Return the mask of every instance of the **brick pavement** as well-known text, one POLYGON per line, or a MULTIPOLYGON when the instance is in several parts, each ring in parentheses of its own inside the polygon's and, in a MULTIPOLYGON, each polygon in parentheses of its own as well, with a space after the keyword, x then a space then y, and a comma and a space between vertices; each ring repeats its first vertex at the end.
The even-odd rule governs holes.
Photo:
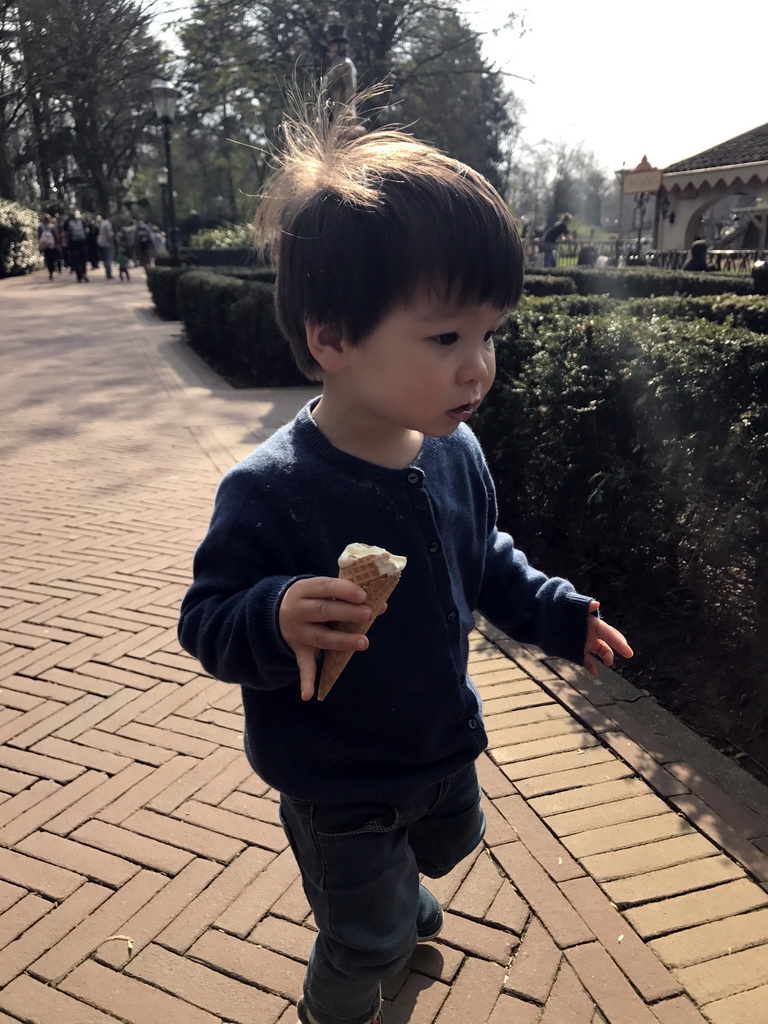
MULTIPOLYGON (((175 326, 152 318, 142 281, 108 285, 95 273, 88 287, 39 275, 0 283, 1 323, 3 572, 0 609, 0 1023, 69 1024, 291 1024, 314 928, 278 819, 275 794, 252 774, 241 751, 239 691, 203 676, 175 642, 176 611, 221 472, 303 404, 306 390, 233 392, 182 349, 175 326)), ((491 749, 479 762, 489 829, 483 849, 432 886, 447 911, 441 940, 418 948, 408 968, 386 985, 387 1024, 743 1024, 768 1024, 768 823, 664 747, 582 671, 515 644, 483 622, 472 642, 471 670, 483 695, 491 749)))

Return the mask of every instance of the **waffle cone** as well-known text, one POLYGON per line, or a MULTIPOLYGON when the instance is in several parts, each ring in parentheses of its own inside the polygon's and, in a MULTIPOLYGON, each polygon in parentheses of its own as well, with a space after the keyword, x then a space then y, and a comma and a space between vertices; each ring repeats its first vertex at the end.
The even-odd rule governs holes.
MULTIPOLYGON (((379 575, 374 555, 359 558, 349 566, 340 567, 339 578, 349 579, 365 590, 367 597, 365 604, 372 610, 372 616, 368 623, 362 625, 355 623, 343 622, 335 623, 333 627, 346 632, 367 634, 370 627, 380 613, 400 579, 400 575, 379 575)), ((318 686, 317 699, 321 702, 330 691, 354 652, 345 651, 325 650, 322 668, 318 686)))

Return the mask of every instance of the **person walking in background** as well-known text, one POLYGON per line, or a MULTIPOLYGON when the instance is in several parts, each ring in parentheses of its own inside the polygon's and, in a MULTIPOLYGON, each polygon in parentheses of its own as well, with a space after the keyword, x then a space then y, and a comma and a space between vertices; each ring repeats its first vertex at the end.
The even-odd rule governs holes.
POLYGON ((100 223, 98 235, 98 245, 105 269, 105 278, 111 280, 113 276, 112 269, 115 254, 113 229, 111 217, 106 215, 100 223))
POLYGON ((83 281, 88 282, 86 263, 87 259, 87 227, 78 210, 73 210, 65 224, 68 240, 68 251, 69 265, 76 275, 78 283, 83 281))
POLYGON ((87 235, 86 244, 87 261, 90 262, 92 270, 98 269, 100 258, 98 239, 99 229, 92 216, 89 216, 85 218, 87 235))
POLYGON ((39 250, 43 256, 49 276, 49 280, 53 280, 53 275, 59 260, 59 235, 53 217, 47 213, 38 229, 38 244, 39 250))
POLYGON ((145 220, 142 219, 137 222, 135 232, 135 242, 136 260, 143 267, 146 272, 151 265, 154 247, 152 230, 145 220))
POLYGON ((121 245, 125 246, 129 259, 134 261, 134 267, 138 261, 136 253, 136 229, 137 221, 133 219, 126 225, 121 233, 121 245))
POLYGON ((567 241, 571 238, 569 227, 572 215, 566 212, 562 214, 561 219, 549 226, 541 236, 540 249, 544 255, 544 267, 557 267, 557 244, 559 240, 567 241))

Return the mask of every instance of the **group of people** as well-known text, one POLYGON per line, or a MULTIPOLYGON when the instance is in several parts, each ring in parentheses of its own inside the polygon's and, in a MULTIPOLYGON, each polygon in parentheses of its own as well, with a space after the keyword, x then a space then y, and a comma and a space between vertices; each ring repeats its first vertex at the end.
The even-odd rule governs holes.
POLYGON ((89 281, 88 268, 96 270, 103 264, 106 279, 113 279, 113 267, 117 264, 120 281, 130 281, 130 268, 140 266, 146 270, 151 265, 156 251, 165 248, 165 235, 158 228, 142 219, 135 219, 118 227, 112 214, 102 218, 81 214, 79 210, 74 210, 60 222, 52 214, 46 214, 38 228, 38 247, 44 258, 49 280, 53 280, 54 272, 62 273, 65 266, 75 275, 78 283, 89 281))

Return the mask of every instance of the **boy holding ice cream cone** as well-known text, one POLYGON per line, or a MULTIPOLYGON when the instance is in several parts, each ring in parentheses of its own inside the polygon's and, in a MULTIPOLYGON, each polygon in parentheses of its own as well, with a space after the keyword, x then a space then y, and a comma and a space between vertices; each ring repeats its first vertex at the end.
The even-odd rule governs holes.
POLYGON ((339 117, 330 125, 289 123, 282 162, 261 200, 256 224, 277 265, 276 305, 279 321, 303 373, 322 382, 322 394, 228 474, 220 484, 210 529, 195 556, 195 579, 181 607, 180 640, 214 677, 242 685, 246 752, 257 773, 281 793, 281 814, 318 927, 298 1011, 301 1024, 367 1024, 381 1020, 380 982, 402 969, 417 943, 435 936, 442 921, 442 909, 418 878, 444 876, 481 841, 485 825, 474 761, 487 745, 479 696, 466 670, 475 609, 511 636, 596 671, 595 655, 611 665, 614 650, 628 658, 632 653, 622 635, 596 616, 597 602, 531 567, 508 534, 497 530, 494 488, 479 445, 466 423, 486 395, 494 378, 494 334, 522 292, 523 257, 517 231, 505 203, 480 174, 400 132, 380 131, 354 138, 339 117), (339 557, 353 541, 402 556, 397 585, 383 614, 374 617, 366 590, 339 572, 339 557), (331 685, 315 696, 323 659, 344 663, 331 685))

